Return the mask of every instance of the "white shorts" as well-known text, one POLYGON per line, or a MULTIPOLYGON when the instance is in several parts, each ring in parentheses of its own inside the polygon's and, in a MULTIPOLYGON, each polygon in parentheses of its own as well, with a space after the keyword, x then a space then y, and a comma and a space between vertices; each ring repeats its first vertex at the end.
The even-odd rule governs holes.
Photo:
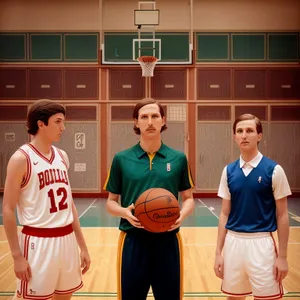
POLYGON ((44 300, 52 298, 53 294, 63 295, 67 294, 71 294, 83 286, 81 274, 80 262, 78 248, 74 232, 71 232, 66 235, 57 237, 39 237, 21 233, 19 237, 19 242, 24 256, 27 260, 31 268, 32 276, 31 280, 27 282, 17 279, 17 286, 16 295, 18 298, 40 300, 44 300))
POLYGON ((260 233, 239 233, 231 231, 228 231, 226 237, 223 251, 224 263, 224 278, 222 284, 222 292, 231 296, 241 297, 242 296, 253 295, 255 299, 273 299, 271 300, 280 299, 283 295, 283 288, 281 282, 277 282, 274 276, 273 269, 277 255, 276 246, 275 242, 271 234, 266 232, 260 233))

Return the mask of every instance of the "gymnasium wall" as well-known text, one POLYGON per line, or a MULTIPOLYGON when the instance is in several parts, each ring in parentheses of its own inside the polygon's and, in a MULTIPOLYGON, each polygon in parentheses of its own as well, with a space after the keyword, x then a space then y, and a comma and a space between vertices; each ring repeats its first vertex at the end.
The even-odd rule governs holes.
POLYGON ((251 30, 249 31, 288 30, 300 29, 300 2, 296 0, 289 0, 285 1, 279 0, 229 0, 224 1, 220 0, 215 1, 205 0, 206 1, 196 0, 193 7, 194 13, 194 30, 205 30, 244 31, 251 30))
POLYGON ((79 0, 27 0, 0 0, 0 30, 4 31, 8 30, 13 31, 18 31, 22 30, 26 31, 47 30, 55 31, 66 30, 77 30, 81 31, 86 30, 99 30, 101 25, 99 2, 98 0, 87 0, 83 1, 79 0))
MULTIPOLYGON (((294 30, 300 28, 300 3, 296 0, 227 0, 192 0, 192 28, 190 16, 190 0, 157 0, 156 3, 160 10, 161 21, 158 30, 216 30, 228 31, 235 30, 239 31, 256 30, 294 30)), ((133 19, 133 10, 137 8, 138 2, 134 0, 59 0, 1 0, 0 5, 0 30, 7 30, 78 30, 134 30, 133 19)))
POLYGON ((300 192, 299 152, 300 118, 300 46, 300 2, 292 0, 259 1, 185 0, 159 0, 155 2, 160 12, 160 26, 156 27, 158 37, 162 40, 162 64, 158 64, 151 79, 142 78, 138 63, 132 64, 132 39, 137 37, 137 31, 133 24, 133 11, 138 5, 138 1, 92 0, 1 0, 0 5, 0 134, 3 142, 0 147, 0 189, 3 189, 7 161, 16 148, 29 140, 24 127, 27 109, 36 99, 47 98, 59 101, 67 108, 67 131, 58 145, 68 152, 71 161, 70 174, 73 191, 82 195, 100 193, 114 154, 134 144, 138 139, 132 129, 133 125, 131 117, 132 109, 136 101, 146 96, 150 96, 160 101, 165 107, 169 129, 163 133, 163 142, 187 154, 198 193, 215 195, 223 167, 238 156, 238 150, 233 142, 232 123, 239 114, 246 112, 254 113, 263 121, 264 137, 260 147, 261 152, 279 162, 285 169, 294 192, 300 192))

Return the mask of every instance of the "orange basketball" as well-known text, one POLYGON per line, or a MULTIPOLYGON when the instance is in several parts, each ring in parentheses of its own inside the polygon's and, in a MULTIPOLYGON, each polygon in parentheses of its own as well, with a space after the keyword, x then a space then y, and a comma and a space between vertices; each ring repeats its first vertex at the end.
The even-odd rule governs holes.
POLYGON ((135 203, 135 210, 134 214, 139 220, 146 230, 153 232, 164 232, 168 230, 175 222, 178 218, 180 213, 180 208, 179 203, 175 196, 169 191, 165 189, 161 188, 152 188, 143 192, 138 198, 135 203))

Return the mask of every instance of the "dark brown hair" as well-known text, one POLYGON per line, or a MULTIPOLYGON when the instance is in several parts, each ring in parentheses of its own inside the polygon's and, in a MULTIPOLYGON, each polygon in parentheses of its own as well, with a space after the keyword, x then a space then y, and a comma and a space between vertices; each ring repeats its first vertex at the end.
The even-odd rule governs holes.
POLYGON ((236 127, 239 122, 247 120, 254 120, 256 125, 256 130, 259 135, 263 131, 261 121, 255 116, 251 114, 242 114, 236 119, 233 125, 233 133, 236 134, 236 127))
POLYGON ((44 99, 42 99, 35 102, 35 103, 31 105, 27 116, 27 120, 26 124, 28 128, 28 133, 32 135, 36 135, 38 131, 39 128, 37 123, 39 120, 43 122, 47 127, 48 125, 48 121, 50 117, 58 113, 62 113, 65 117, 66 113, 66 112, 64 107, 58 103, 50 100, 44 99))
MULTIPOLYGON (((146 105, 151 104, 156 104, 159 108, 160 114, 162 118, 165 116, 164 110, 161 104, 155 100, 151 98, 144 98, 135 105, 133 112, 133 119, 136 119, 137 121, 139 114, 139 110, 146 105)), ((140 135, 140 130, 134 123, 134 127, 133 128, 136 134, 140 135)), ((161 129, 161 133, 162 132, 167 129, 167 128, 166 124, 164 124, 161 129)))

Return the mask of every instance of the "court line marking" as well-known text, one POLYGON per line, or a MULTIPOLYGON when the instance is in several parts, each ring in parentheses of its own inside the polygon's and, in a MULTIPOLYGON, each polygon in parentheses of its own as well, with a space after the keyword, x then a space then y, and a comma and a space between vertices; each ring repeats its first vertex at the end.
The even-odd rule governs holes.
MULTIPOLYGON (((119 232, 119 227, 118 229, 119 224, 118 224, 114 226, 81 226, 82 229, 102 229, 100 228, 107 229, 111 229, 118 230, 119 232)), ((215 226, 180 226, 180 227, 182 230, 187 229, 199 229, 216 228, 216 229, 219 227, 215 226)), ((289 228, 300 229, 300 226, 289 226, 289 228)), ((4 227, 4 225, 2 224, 0 224, 0 227, 4 227)), ((20 228, 22 227, 20 226, 19 226, 20 228)))
MULTIPOLYGON (((192 298, 197 297, 217 297, 226 298, 226 295, 221 292, 184 292, 184 297, 192 298)), ((115 292, 76 292, 72 295, 75 297, 79 297, 83 296, 88 297, 117 297, 117 293, 115 292)), ((288 292, 282 297, 286 298, 286 297, 290 298, 299 297, 300 293, 300 292, 288 292)), ((14 292, 4 292, 0 291, 0 296, 12 296, 16 293, 14 292)), ((147 296, 149 297, 153 297, 153 293, 151 291, 147 296)))
POLYGON ((289 211, 288 210, 289 217, 295 221, 300 223, 300 216, 298 216, 298 215, 293 213, 289 211))
POLYGON ((0 257, 0 261, 10 254, 11 252, 10 251, 8 252, 4 255, 0 257))
MULTIPOLYGON (((92 227, 90 226, 84 227, 86 226, 81 226, 82 229, 97 229, 101 228, 110 229, 114 229, 119 230, 118 226, 120 225, 118 223, 117 225, 113 227, 111 226, 96 226, 92 227)), ((218 229, 218 226, 180 226, 181 229, 186 228, 196 229, 197 228, 199 229, 214 228, 218 229)), ((289 228, 299 228, 300 230, 300 226, 289 226, 289 228)), ((4 226, 2 225, 0 225, 0 226, 4 226)))
POLYGON ((2 240, 1 242, 0 240, 0 244, 9 242, 6 240, 2 240))
MULTIPOLYGON (((119 245, 116 243, 97 243, 95 244, 87 244, 87 246, 92 247, 103 247, 107 246, 111 247, 119 245)), ((185 246, 204 247, 209 246, 216 246, 216 243, 205 243, 201 244, 199 243, 195 243, 193 244, 182 244, 185 246)), ((300 242, 291 242, 287 244, 290 245, 300 245, 300 242)))
POLYGON ((203 204, 218 220, 220 218, 205 204, 201 199, 197 198, 197 201, 203 204))
MULTIPOLYGON (((113 297, 113 298, 117 297, 117 293, 115 292, 75 292, 72 297, 92 297, 90 298, 97 297, 113 297)), ((225 295, 220 292, 211 292, 207 293, 203 292, 192 292, 190 293, 186 292, 185 294, 184 292, 184 297, 194 298, 197 297, 221 297, 223 298, 227 296, 225 295)), ((16 293, 14 292, 0 292, 0 296, 12 296, 16 293)), ((149 297, 153 298, 155 296, 151 293, 147 294, 147 298, 149 297)))
MULTIPOLYGON (((198 202, 204 204, 201 206, 195 206, 198 207, 205 207, 213 214, 219 219, 219 217, 214 213, 212 209, 209 208, 211 207, 209 207, 199 198, 197 198, 197 200, 198 202)), ((289 211, 288 210, 288 214, 292 215, 293 217, 300 218, 300 216, 289 211)), ((293 226, 296 227, 298 226, 293 226)))
POLYGON ((289 211, 288 212, 288 213, 296 217, 299 217, 300 217, 300 216, 298 216, 298 215, 293 213, 289 211))
POLYGON ((93 201, 87 208, 79 217, 79 219, 89 210, 98 199, 94 199, 93 201))

